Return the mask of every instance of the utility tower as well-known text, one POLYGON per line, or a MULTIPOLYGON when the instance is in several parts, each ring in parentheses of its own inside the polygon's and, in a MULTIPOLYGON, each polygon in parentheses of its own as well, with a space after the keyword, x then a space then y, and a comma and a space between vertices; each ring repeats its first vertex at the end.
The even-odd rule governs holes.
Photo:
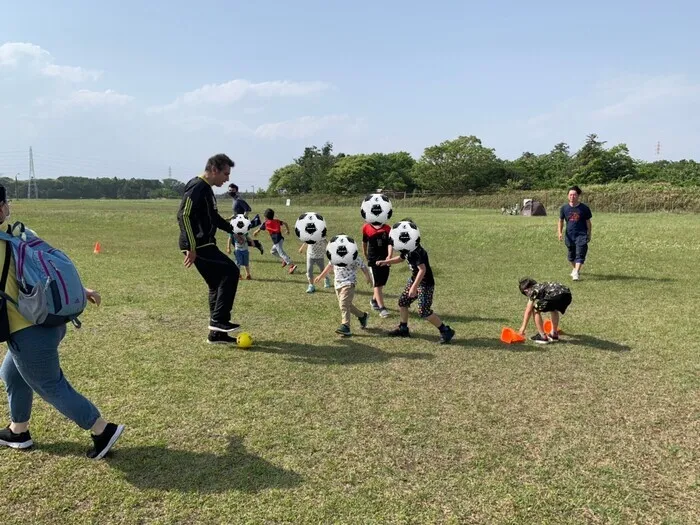
POLYGON ((29 179, 27 195, 28 199, 34 198, 38 199, 38 190, 36 180, 34 165, 33 152, 30 146, 29 155, 29 179))

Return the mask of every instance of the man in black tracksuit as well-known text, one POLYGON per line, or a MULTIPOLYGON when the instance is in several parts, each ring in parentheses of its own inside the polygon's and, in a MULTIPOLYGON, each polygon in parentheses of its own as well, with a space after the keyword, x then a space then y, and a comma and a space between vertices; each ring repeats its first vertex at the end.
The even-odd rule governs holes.
POLYGON ((195 266, 206 282, 209 288, 209 298, 210 314, 208 343, 235 343, 236 340, 227 334, 240 328, 238 324, 231 323, 231 313, 238 285, 240 272, 236 264, 227 256, 217 248, 215 238, 217 228, 232 234, 232 225, 218 214, 216 200, 212 187, 220 187, 228 180, 234 163, 229 157, 223 154, 218 154, 209 159, 203 174, 194 178, 187 183, 177 216, 180 229, 179 247, 185 256, 184 263, 185 267, 195 266))

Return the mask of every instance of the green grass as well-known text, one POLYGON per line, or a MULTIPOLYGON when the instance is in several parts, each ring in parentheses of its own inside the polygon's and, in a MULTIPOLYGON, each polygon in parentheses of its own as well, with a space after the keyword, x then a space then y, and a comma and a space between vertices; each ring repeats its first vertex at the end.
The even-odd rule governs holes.
MULTIPOLYGON (((408 214, 418 222, 436 277, 435 311, 458 331, 453 346, 438 346, 436 329, 412 315, 413 340, 393 341, 381 335, 398 321, 371 316, 369 331, 344 340, 333 333, 340 316, 332 289, 307 296, 304 274, 288 276, 270 256, 251 252, 254 281, 240 283, 234 316, 256 339, 251 351, 205 345, 207 316, 206 287, 194 269, 185 269, 177 249, 176 202, 20 201, 13 205, 13 220, 23 220, 51 242, 64 248, 80 267, 86 284, 103 292, 104 306, 85 313, 83 330, 70 330, 61 348, 62 366, 74 386, 95 402, 107 418, 127 424, 127 430, 107 462, 91 462, 83 457, 89 436, 39 399, 35 404, 31 430, 37 446, 28 453, 0 449, 0 511, 6 521, 56 523, 331 523, 644 523, 691 524, 700 522, 700 346, 697 325, 700 216, 693 215, 594 215, 594 236, 581 282, 571 284, 574 300, 562 323, 565 341, 556 345, 504 345, 497 340, 502 325, 518 326, 525 303, 516 286, 520 276, 569 282, 564 248, 556 241, 555 218, 512 217, 484 211, 412 208, 408 214), (102 242, 102 255, 91 254, 95 241, 102 242)), ((332 232, 358 233, 362 225, 356 208, 323 208, 332 232)), ((409 271, 402 265, 393 268, 387 291, 392 311, 409 271)), ((360 283, 357 304, 364 309, 371 289, 360 283)), ((304 209, 279 209, 290 222, 304 209)), ((290 238, 286 244, 298 262, 297 242, 290 238)))

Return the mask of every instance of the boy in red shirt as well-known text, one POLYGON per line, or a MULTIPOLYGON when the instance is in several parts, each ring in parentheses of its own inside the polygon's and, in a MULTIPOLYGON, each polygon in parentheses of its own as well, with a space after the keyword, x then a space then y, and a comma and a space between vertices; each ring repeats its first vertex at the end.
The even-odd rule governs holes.
POLYGON ((392 249, 389 243, 389 234, 391 227, 386 224, 379 226, 375 226, 371 224, 365 224, 362 230, 363 240, 362 246, 363 254, 372 272, 374 291, 373 297, 370 301, 370 305, 383 318, 389 317, 389 312, 385 306, 383 295, 383 288, 387 283, 390 271, 390 266, 377 266, 376 262, 391 258, 392 254, 392 249))
POLYGON ((283 248, 284 238, 281 232, 282 226, 284 226, 288 235, 290 234, 289 226, 285 221, 274 218, 274 210, 267 208, 263 214, 266 219, 260 227, 252 234, 255 238, 259 232, 263 230, 268 232, 272 241, 273 245, 271 253, 278 255, 282 260, 282 268, 290 265, 288 273, 293 274, 297 266, 293 264, 290 257, 285 253, 283 248))

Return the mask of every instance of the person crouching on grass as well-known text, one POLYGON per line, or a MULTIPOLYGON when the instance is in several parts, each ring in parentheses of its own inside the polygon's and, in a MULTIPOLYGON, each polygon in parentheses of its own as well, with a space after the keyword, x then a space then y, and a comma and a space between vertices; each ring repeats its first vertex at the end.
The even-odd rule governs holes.
POLYGON ((524 336, 530 317, 534 315, 535 324, 538 332, 530 339, 539 344, 546 344, 559 341, 558 328, 560 314, 564 314, 572 300, 571 290, 560 283, 552 282, 537 283, 533 278, 522 278, 519 282, 519 288, 522 294, 529 298, 524 314, 523 322, 518 333, 524 336), (549 334, 545 333, 542 314, 550 311, 552 329, 549 334))
POLYGON ((419 316, 434 325, 440 332, 439 344, 449 344, 456 332, 449 326, 444 324, 438 316, 433 312, 432 307, 435 283, 427 251, 419 244, 415 250, 407 254, 402 252, 399 256, 376 262, 376 266, 386 266, 406 260, 412 273, 403 292, 398 301, 400 317, 400 325, 395 329, 387 334, 391 337, 410 337, 408 325, 409 307, 417 298, 419 316))

